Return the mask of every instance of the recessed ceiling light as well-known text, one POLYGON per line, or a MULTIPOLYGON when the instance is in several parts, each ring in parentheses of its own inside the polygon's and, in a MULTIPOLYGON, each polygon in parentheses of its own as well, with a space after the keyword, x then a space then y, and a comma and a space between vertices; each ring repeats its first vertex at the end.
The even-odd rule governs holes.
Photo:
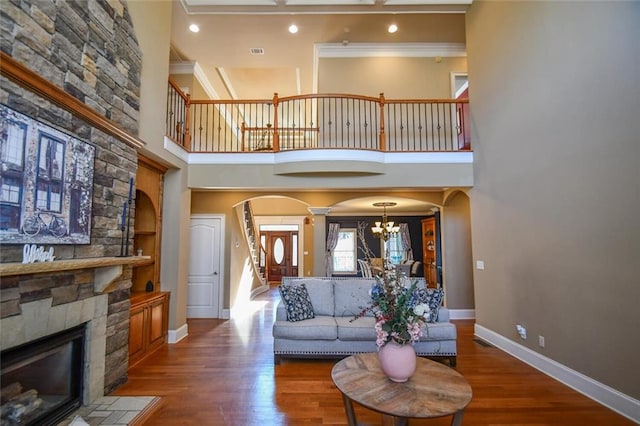
POLYGON ((294 34, 298 32, 298 28, 295 24, 291 24, 288 29, 291 34, 294 34))
POLYGON ((192 24, 189 26, 189 30, 195 33, 199 32, 200 31, 199 26, 195 24, 192 24))
POLYGON ((390 33, 395 33, 398 29, 397 25, 395 24, 391 24, 390 26, 389 24, 388 31, 390 33))

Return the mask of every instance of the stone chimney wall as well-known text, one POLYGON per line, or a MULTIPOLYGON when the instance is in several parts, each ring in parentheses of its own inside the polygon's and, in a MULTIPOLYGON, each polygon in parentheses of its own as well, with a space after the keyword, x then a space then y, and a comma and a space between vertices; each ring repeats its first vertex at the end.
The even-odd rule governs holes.
MULTIPOLYGON (((96 1, 11 0, 2 2, 2 12, 0 48, 3 52, 98 112, 133 136, 138 136, 139 97, 141 54, 124 0, 96 1)), ((54 245, 56 259, 66 259, 111 256, 120 254, 119 214, 128 195, 130 177, 134 177, 137 169, 137 153, 136 149, 88 124, 74 115, 1 76, 0 81, 0 103, 94 145, 95 153, 91 241, 89 245, 54 245)), ((2 300, 0 307, 3 317, 14 314, 19 304, 51 296, 55 301, 70 301, 94 296, 85 278, 93 274, 83 271, 68 273, 1 278, 2 300)), ((110 288, 107 327, 105 394, 126 381, 128 352, 129 299, 131 283, 131 268, 125 266, 123 276, 110 288)), ((0 255, 0 263, 22 261, 22 245, 3 245, 0 255)))

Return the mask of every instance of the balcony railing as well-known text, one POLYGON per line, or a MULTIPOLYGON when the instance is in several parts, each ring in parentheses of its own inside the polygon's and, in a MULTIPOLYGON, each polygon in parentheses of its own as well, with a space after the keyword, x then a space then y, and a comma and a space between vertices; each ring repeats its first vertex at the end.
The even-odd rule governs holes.
POLYGON ((319 94, 279 97, 276 93, 272 99, 262 100, 192 100, 170 80, 167 109, 167 136, 190 152, 202 153, 257 152, 272 152, 307 149, 353 149, 395 152, 446 152, 470 150, 468 99, 387 100, 382 93, 379 98, 345 94, 319 94))

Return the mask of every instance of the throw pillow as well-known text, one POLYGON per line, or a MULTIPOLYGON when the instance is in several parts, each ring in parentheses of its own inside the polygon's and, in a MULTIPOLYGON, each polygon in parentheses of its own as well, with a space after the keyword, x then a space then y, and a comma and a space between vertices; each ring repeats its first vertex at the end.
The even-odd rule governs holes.
POLYGON ((282 300, 285 305, 287 316, 287 320, 293 322, 314 318, 314 313, 312 304, 305 284, 303 283, 296 286, 290 286, 280 285, 279 290, 282 300))
POLYGON ((427 322, 433 323, 437 320, 438 314, 439 309, 442 303, 444 297, 444 293, 442 289, 422 288, 418 290, 418 295, 420 303, 427 303, 430 309, 429 314, 427 318, 427 322))
POLYGON ((332 281, 325 279, 309 279, 305 278, 300 280, 292 280, 290 284, 294 285, 305 284, 313 306, 314 315, 319 315, 334 316, 334 297, 333 290, 334 286, 332 281))

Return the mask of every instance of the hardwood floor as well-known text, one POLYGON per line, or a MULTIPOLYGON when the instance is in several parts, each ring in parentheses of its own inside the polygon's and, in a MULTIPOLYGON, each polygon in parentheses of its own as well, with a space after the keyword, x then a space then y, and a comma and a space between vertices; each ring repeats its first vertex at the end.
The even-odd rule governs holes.
MULTIPOLYGON (((271 329, 275 315, 273 307, 278 298, 277 290, 273 289, 251 302, 244 318, 229 320, 188 320, 189 336, 176 344, 167 345, 129 371, 129 381, 115 391, 113 395, 149 395, 163 397, 163 407, 149 418, 145 425, 261 425, 346 425, 346 419, 341 395, 332 383, 330 372, 336 360, 284 360, 278 367, 273 364, 271 329)), ((458 364, 456 369, 467 378, 473 390, 473 398, 464 415, 463 424, 468 425, 633 425, 630 421, 501 351, 473 341, 473 321, 456 321, 458 329, 458 364)), ((381 425, 381 415, 356 405, 356 414, 360 424, 381 425)), ((410 420, 410 425, 450 425, 451 417, 428 420, 410 420)))

